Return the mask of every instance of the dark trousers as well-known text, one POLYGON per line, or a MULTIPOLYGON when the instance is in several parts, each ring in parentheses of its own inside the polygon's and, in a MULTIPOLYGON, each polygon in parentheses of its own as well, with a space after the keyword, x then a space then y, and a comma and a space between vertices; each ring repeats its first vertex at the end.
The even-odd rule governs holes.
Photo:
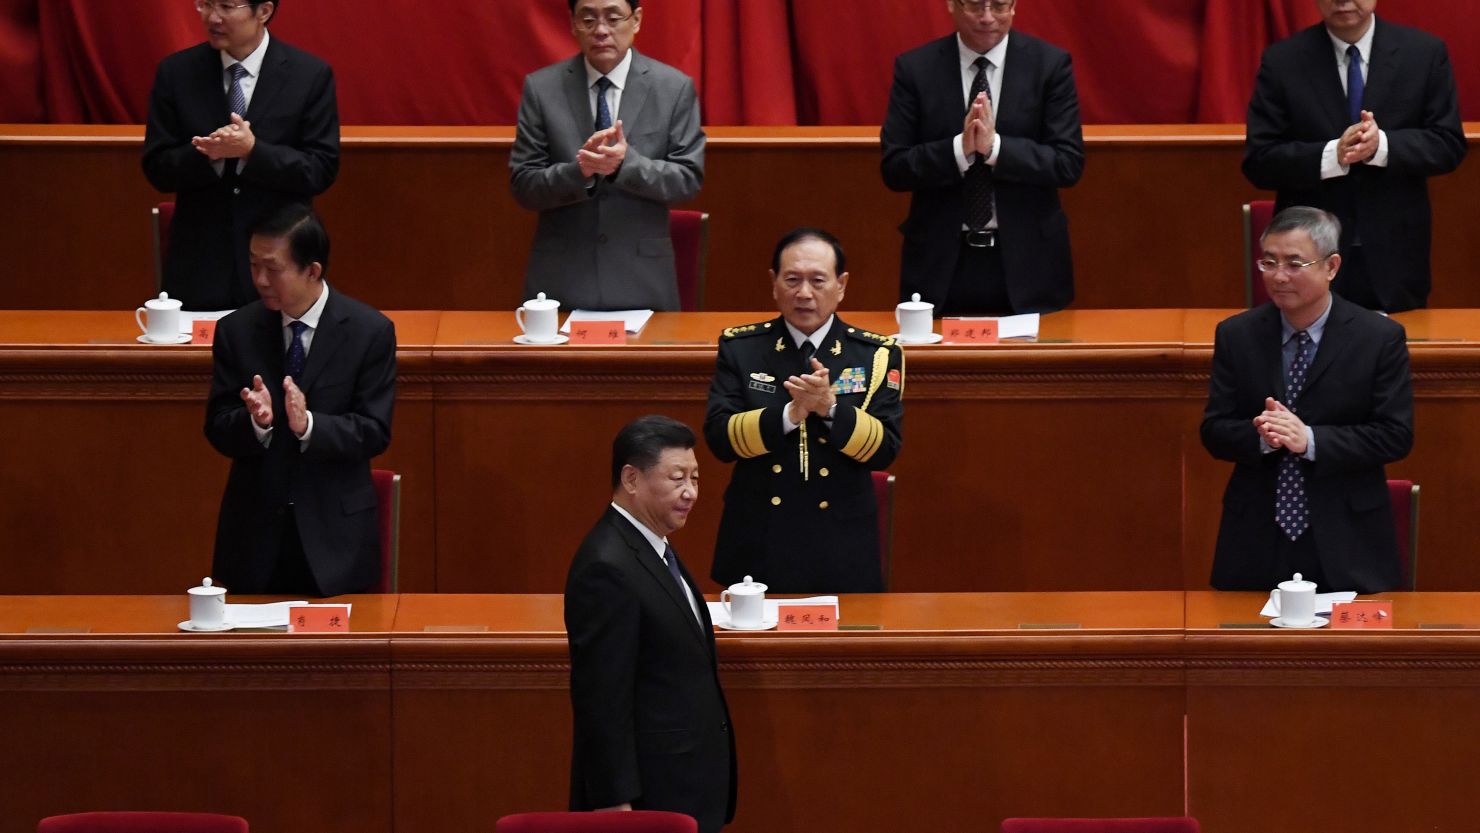
POLYGON ((1013 312, 1005 281, 1005 273, 999 247, 973 247, 966 244, 963 239, 945 302, 937 308, 937 314, 943 317, 988 315, 995 316, 1012 314, 1013 312))
POLYGON ((1353 246, 1342 252, 1342 263, 1337 275, 1332 282, 1332 291, 1344 298, 1368 309, 1387 311, 1378 296, 1375 287, 1374 278, 1363 246, 1353 246))
POLYGON ((306 557, 299 535, 292 505, 285 509, 283 538, 274 570, 265 593, 275 595, 309 596, 318 597, 322 595, 306 557))
POLYGON ((1303 579, 1316 583, 1318 593, 1327 593, 1340 588, 1332 588, 1326 581, 1316 547, 1314 528, 1308 527, 1296 540, 1291 541, 1283 531, 1279 531, 1275 557, 1276 574, 1271 587, 1280 582, 1292 580, 1296 573, 1300 573, 1303 579))

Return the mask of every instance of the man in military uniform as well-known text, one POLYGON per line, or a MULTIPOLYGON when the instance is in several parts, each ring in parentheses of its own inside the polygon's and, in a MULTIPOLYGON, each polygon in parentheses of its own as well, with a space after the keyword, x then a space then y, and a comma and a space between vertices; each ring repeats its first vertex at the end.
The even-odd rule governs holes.
POLYGON ((715 548, 712 578, 726 585, 752 575, 775 592, 806 593, 877 592, 883 590, 871 472, 888 467, 900 448, 904 367, 902 352, 893 339, 849 326, 835 315, 848 281, 843 250, 832 234, 811 227, 789 231, 776 246, 770 272, 773 294, 782 316, 771 321, 726 329, 719 341, 716 372, 710 388, 704 431, 708 447, 723 462, 736 461, 715 548))

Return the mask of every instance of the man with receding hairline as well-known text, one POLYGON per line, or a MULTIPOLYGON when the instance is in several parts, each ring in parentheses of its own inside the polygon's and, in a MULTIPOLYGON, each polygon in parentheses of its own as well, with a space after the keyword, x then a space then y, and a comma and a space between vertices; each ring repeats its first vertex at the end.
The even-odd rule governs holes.
POLYGON ((631 48, 644 20, 640 0, 569 0, 572 33, 581 49, 578 55, 530 74, 525 80, 510 163, 512 193, 521 206, 539 212, 538 226, 526 270, 524 298, 543 292, 569 309, 611 310, 630 309, 679 310, 679 300, 669 221, 669 206, 695 197, 703 180, 704 139, 693 81, 682 73, 631 48))

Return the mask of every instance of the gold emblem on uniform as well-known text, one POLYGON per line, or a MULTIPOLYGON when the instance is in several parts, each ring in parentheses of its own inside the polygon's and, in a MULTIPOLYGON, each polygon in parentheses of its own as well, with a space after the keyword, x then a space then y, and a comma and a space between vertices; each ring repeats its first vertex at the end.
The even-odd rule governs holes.
POLYGON ((771 383, 775 381, 775 377, 763 372, 758 372, 750 374, 750 378, 757 381, 767 383, 771 383))
POLYGON ((776 352, 783 352, 785 349, 784 341, 782 337, 778 337, 774 348, 776 352))
POLYGON ((835 344, 830 351, 832 355, 836 356, 841 355, 842 351, 842 346, 840 340, 835 340, 835 344))

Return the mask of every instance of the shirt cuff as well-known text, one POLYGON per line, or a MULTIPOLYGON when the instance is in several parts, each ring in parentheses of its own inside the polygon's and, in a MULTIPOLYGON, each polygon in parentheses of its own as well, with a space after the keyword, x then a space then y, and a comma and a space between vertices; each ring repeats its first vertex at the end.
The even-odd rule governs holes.
POLYGON ((992 150, 986 160, 987 166, 995 166, 999 157, 1002 143, 1002 135, 994 132, 992 150))
POLYGON ((307 413, 307 427, 302 435, 298 436, 300 452, 306 451, 310 442, 314 426, 314 416, 312 410, 307 413))
POLYGON ((1276 449, 1268 443, 1262 433, 1259 436, 1260 449, 1262 454, 1266 454, 1273 453, 1276 449))
POLYGON ((272 427, 262 428, 253 420, 249 417, 249 421, 251 424, 255 435, 259 443, 265 447, 270 447, 271 440, 273 434, 272 427))
POLYGON ((800 425, 792 421, 789 415, 789 410, 790 402, 781 407, 783 433, 788 434, 796 430, 800 425))
POLYGON ((954 155, 959 172, 964 176, 971 164, 971 160, 966 157, 964 150, 964 141, 963 134, 957 134, 953 140, 954 155))
POLYGON ((1322 152, 1320 175, 1322 180, 1335 178, 1347 175, 1349 171, 1349 166, 1341 164, 1338 160, 1338 140, 1331 140, 1326 145, 1322 152))
POLYGON ((1309 426, 1305 426, 1305 432, 1307 440, 1307 448, 1305 452, 1301 457, 1308 461, 1314 462, 1316 459, 1316 442, 1313 428, 1309 426))
POLYGON ((1365 163, 1366 164, 1377 167, 1387 167, 1389 159, 1389 147, 1387 133, 1381 129, 1379 132, 1379 143, 1377 151, 1372 158, 1365 163))

